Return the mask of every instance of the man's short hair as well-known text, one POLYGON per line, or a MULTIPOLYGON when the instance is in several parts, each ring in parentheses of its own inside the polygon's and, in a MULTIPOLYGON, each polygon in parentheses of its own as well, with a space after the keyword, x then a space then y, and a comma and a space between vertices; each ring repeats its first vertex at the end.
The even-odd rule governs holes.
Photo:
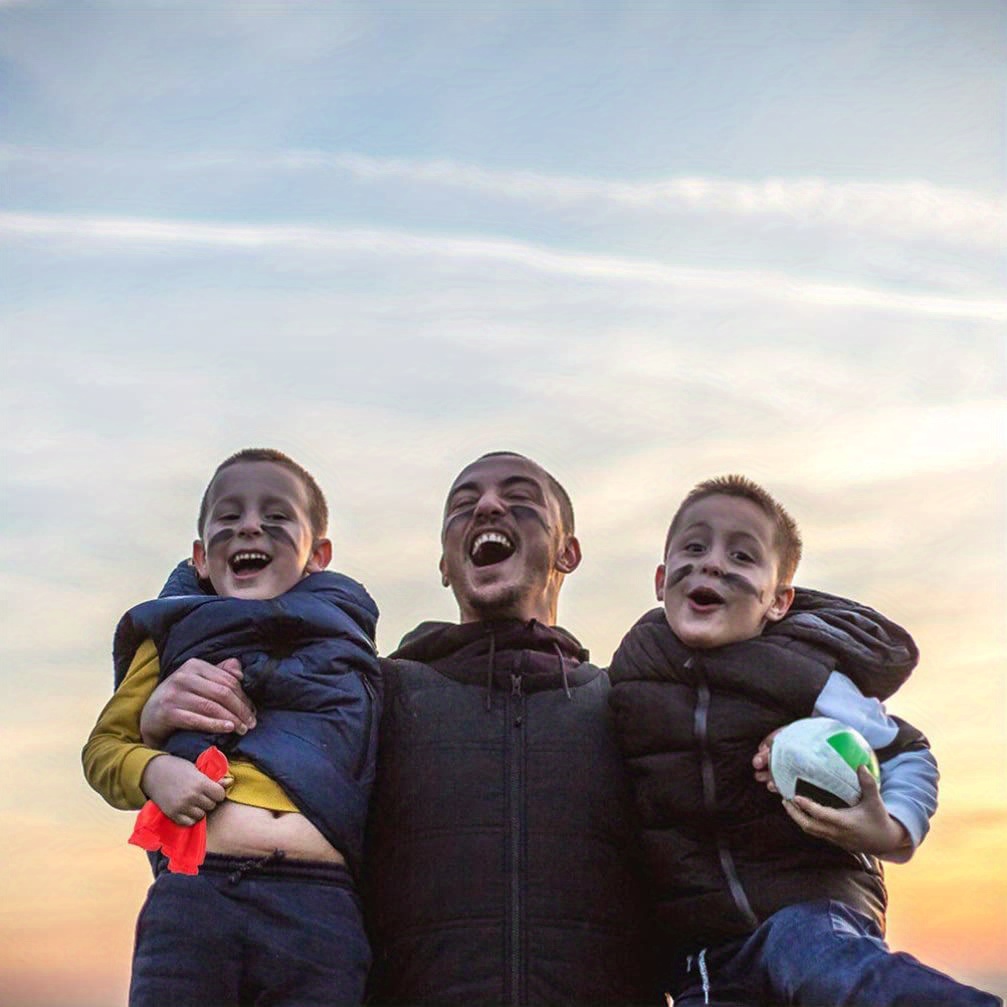
POLYGON ((279 450, 267 448, 247 448, 234 453, 218 465, 205 489, 200 505, 197 526, 199 537, 202 538, 207 516, 211 489, 215 480, 222 470, 240 462, 270 462, 284 467, 300 479, 306 490, 308 501, 308 516, 311 527, 312 534, 316 540, 325 536, 328 522, 328 509, 324 495, 314 477, 298 463, 279 450))
POLYGON ((706 480, 696 485, 687 495, 677 509, 667 532, 664 549, 665 558, 682 514, 690 505, 701 499, 715 495, 739 497, 752 501, 769 517, 775 527, 774 544, 779 560, 779 584, 791 584, 801 557, 802 543, 797 524, 788 512, 763 488, 745 476, 734 474, 706 480))
POLYGON ((568 493, 555 477, 534 460, 514 451, 503 450, 486 453, 479 457, 476 461, 494 457, 506 456, 520 459, 536 467, 545 475, 549 488, 556 500, 559 508, 562 528, 565 534, 574 535, 575 529, 574 510, 568 493))

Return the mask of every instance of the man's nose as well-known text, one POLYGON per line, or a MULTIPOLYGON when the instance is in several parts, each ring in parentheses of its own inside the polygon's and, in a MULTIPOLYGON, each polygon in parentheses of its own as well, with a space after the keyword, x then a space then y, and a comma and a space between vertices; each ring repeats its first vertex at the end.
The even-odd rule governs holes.
POLYGON ((481 495, 477 503, 474 513, 476 517, 487 517, 502 514, 506 508, 504 503, 498 494, 491 491, 487 491, 481 495))

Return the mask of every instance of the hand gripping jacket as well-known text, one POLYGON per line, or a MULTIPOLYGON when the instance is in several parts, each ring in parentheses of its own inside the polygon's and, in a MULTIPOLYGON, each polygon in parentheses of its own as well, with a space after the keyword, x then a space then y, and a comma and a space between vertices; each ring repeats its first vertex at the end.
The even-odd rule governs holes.
MULTIPOLYGON (((770 732, 798 718, 810 716, 829 675, 836 669, 850 677, 864 694, 885 700, 909 675, 919 655, 909 635, 868 607, 823 593, 799 589, 790 615, 754 639, 710 650, 692 650, 681 643, 668 626, 662 609, 650 611, 626 635, 613 660, 611 701, 619 740, 633 773, 637 806, 643 827, 644 854, 654 887, 663 946, 686 954, 749 933, 775 911, 793 903, 820 898, 838 899, 875 919, 883 931, 886 895, 880 864, 873 857, 851 854, 832 844, 808 836, 785 814, 780 799, 754 780, 751 760, 760 741, 770 732)), ((894 743, 877 753, 881 761, 909 748, 926 747, 925 737, 903 722, 894 743)))
POLYGON ((645 912, 631 793, 607 713, 608 679, 569 633, 534 622, 506 621, 463 624, 422 624, 382 666, 386 693, 366 862, 365 900, 375 952, 372 1003, 485 1005, 628 1004, 645 1002, 645 912))
POLYGON ((191 565, 183 563, 176 568, 158 599, 140 604, 127 612, 116 629, 113 654, 118 686, 138 645, 150 637, 158 649, 162 680, 191 657, 217 664, 228 657, 241 660, 243 688, 255 705, 257 726, 243 736, 176 731, 165 746, 170 753, 192 760, 212 744, 225 753, 249 760, 278 783, 356 872, 360 862, 363 832, 374 772, 379 706, 380 676, 373 638, 378 609, 362 585, 340 574, 325 572, 309 575, 284 594, 268 601, 226 598, 204 593, 191 565))

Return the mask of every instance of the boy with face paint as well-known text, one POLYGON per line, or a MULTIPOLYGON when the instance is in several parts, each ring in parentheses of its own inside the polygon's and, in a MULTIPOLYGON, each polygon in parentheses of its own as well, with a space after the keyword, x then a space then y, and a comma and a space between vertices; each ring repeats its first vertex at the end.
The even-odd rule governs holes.
POLYGON ((937 770, 924 736, 903 721, 887 716, 881 703, 908 677, 919 655, 909 635, 873 610, 850 601, 791 586, 802 546, 794 520, 765 490, 739 475, 702 482, 687 495, 671 522, 654 585, 661 607, 647 614, 625 635, 610 668, 616 731, 634 780, 647 860, 655 888, 659 936, 666 951, 665 978, 676 1004, 862 1004, 924 1003, 995 1004, 995 998, 955 981, 884 944, 885 887, 878 858, 906 861, 926 834, 936 803, 937 770), (875 748, 882 766, 881 790, 861 768, 862 799, 856 807, 835 811, 800 797, 781 803, 771 792, 765 738, 792 720, 814 715, 830 716, 857 728, 875 748))
POLYGON ((181 563, 159 599, 132 608, 119 624, 115 641, 117 691, 101 714, 82 755, 88 781, 116 808, 138 807, 149 797, 175 825, 190 826, 206 817, 206 857, 196 876, 171 872, 163 855, 153 856, 156 877, 138 923, 130 997, 132 1007, 245 1003, 263 997, 276 1004, 355 1004, 361 1002, 370 958, 354 877, 359 865, 365 816, 374 772, 379 677, 373 637, 378 610, 361 584, 325 569, 331 558, 325 499, 312 476, 281 452, 247 448, 219 465, 202 498, 191 563, 181 563), (172 735, 166 753, 143 746, 139 724, 142 707, 156 685, 193 657, 239 674, 246 694, 255 704, 255 727, 241 734, 213 735, 184 730, 172 735), (212 744, 225 752, 231 764, 227 790, 194 767, 193 759, 212 744))

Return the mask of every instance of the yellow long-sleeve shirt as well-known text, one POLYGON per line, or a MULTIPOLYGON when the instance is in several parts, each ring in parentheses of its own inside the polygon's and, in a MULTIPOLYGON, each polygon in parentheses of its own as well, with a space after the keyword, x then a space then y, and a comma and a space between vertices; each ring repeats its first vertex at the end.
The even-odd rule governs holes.
MULTIPOLYGON (((123 810, 138 809, 148 800, 141 787, 142 776, 150 760, 164 753, 143 744, 140 728, 140 719, 144 705, 158 684, 160 676, 159 657, 153 640, 147 640, 138 649, 123 680, 100 714, 82 752, 84 774, 89 784, 112 806, 123 810)), ((250 762, 230 759, 230 774, 235 780, 227 793, 227 800, 280 812, 295 812, 299 810, 280 786, 250 762)))

